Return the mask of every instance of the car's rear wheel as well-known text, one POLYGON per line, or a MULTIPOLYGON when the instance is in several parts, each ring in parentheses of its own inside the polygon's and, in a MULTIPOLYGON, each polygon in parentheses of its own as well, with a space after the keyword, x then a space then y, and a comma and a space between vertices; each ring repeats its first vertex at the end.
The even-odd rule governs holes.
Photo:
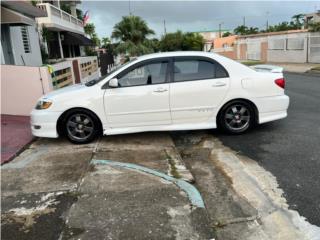
POLYGON ((91 142, 96 139, 100 132, 99 123, 99 121, 96 116, 88 112, 80 111, 76 111, 78 112, 73 112, 67 115, 65 122, 65 132, 67 137, 71 142, 79 144, 87 143, 91 142))
POLYGON ((219 124, 224 130, 230 133, 236 134, 240 134, 245 132, 251 128, 254 124, 254 111, 251 105, 244 101, 242 101, 238 100, 240 101, 235 101, 228 104, 224 107, 220 115, 219 124))

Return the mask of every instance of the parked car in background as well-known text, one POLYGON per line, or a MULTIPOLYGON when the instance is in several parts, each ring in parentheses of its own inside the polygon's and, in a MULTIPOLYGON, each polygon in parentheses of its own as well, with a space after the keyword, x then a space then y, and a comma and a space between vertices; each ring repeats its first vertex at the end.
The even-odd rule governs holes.
POLYGON ((219 127, 228 132, 236 134, 243 133, 255 125, 279 119, 286 118, 289 99, 284 93, 285 81, 281 72, 259 72, 230 59, 213 53, 203 52, 169 52, 152 54, 139 57, 116 69, 105 76, 93 81, 64 88, 50 93, 41 98, 31 114, 31 126, 33 135, 41 137, 50 137, 67 136, 69 140, 75 143, 86 143, 92 141, 100 134, 108 135, 150 131, 209 129, 219 127))

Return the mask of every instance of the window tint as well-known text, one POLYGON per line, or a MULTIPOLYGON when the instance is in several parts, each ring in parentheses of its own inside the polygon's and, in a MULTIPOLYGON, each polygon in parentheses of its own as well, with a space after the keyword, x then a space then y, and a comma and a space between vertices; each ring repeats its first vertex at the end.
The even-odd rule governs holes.
POLYGON ((199 60, 187 60, 179 61, 179 60, 174 62, 174 81, 178 82, 181 81, 187 81, 204 79, 208 79, 215 78, 215 67, 213 63, 207 61, 199 60))
POLYGON ((157 63, 151 63, 141 66, 138 67, 130 71, 120 78, 118 80, 120 87, 138 86, 150 84, 154 84, 165 83, 166 79, 166 74, 167 70, 168 62, 159 62, 157 63))
POLYGON ((215 72, 215 77, 218 78, 223 78, 228 77, 228 74, 224 68, 219 64, 214 64, 216 65, 215 72))

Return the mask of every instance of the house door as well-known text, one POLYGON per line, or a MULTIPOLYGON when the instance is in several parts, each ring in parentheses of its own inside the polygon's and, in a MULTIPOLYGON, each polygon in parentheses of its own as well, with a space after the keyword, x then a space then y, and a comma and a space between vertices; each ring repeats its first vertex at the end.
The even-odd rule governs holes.
POLYGON ((10 65, 14 65, 14 60, 12 47, 11 43, 10 32, 10 27, 7 25, 3 25, 5 24, 1 25, 1 44, 3 53, 4 61, 5 61, 4 64, 10 65))

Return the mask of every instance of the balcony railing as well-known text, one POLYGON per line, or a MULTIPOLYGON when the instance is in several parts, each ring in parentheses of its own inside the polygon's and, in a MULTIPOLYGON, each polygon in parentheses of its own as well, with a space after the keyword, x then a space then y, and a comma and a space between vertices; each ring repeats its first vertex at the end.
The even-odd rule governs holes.
POLYGON ((82 21, 68 13, 48 3, 39 3, 41 4, 37 4, 37 7, 47 12, 47 17, 36 18, 39 24, 43 24, 48 28, 52 28, 58 30, 69 31, 82 34, 84 33, 83 25, 83 21, 82 21))

